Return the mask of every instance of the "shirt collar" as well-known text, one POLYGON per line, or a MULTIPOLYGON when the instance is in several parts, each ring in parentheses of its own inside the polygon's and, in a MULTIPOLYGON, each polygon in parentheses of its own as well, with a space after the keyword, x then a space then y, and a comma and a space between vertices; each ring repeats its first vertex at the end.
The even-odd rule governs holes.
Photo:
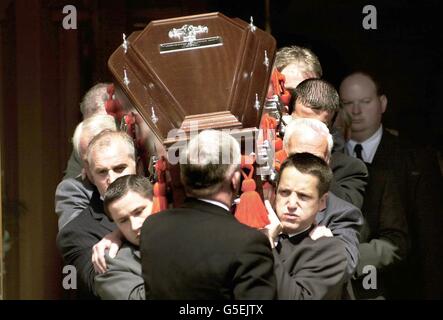
POLYGON ((230 209, 224 204, 218 201, 206 199, 198 198, 198 200, 215 205, 220 207, 228 211, 230 211, 230 209))
POLYGON ((291 238, 292 237, 300 234, 303 233, 312 227, 312 226, 313 225, 309 226, 301 231, 294 233, 288 233, 288 236, 291 238))
POLYGON ((361 144, 363 149, 362 152, 362 157, 364 161, 368 163, 372 163, 374 157, 377 149, 382 137, 383 131, 383 126, 381 125, 374 134, 363 142, 358 142, 351 139, 347 142, 346 146, 348 154, 356 157, 354 150, 355 144, 361 144))

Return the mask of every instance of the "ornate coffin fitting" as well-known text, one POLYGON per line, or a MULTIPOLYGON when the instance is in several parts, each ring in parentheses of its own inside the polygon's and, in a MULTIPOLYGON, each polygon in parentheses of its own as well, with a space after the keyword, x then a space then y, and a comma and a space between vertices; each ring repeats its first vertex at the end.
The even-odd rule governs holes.
POLYGON ((117 98, 124 104, 134 106, 161 144, 167 147, 180 139, 170 134, 171 130, 182 129, 187 135, 196 124, 199 131, 205 129, 238 129, 239 134, 256 131, 259 125, 275 55, 276 41, 271 35, 242 20, 229 18, 220 13, 205 14, 153 21, 142 31, 133 32, 129 37, 123 36, 123 43, 111 56, 108 62, 109 68, 115 80, 117 98))

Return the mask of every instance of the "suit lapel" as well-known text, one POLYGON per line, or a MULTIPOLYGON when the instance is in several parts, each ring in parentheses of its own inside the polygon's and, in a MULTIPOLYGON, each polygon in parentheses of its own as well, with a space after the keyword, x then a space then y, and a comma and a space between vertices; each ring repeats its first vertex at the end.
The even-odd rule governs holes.
POLYGON ((110 221, 110 220, 104 212, 103 202, 100 198, 99 192, 95 190, 92 196, 90 207, 92 217, 96 220, 104 227, 111 232, 116 229, 116 226, 114 222, 110 221))
POLYGON ((372 163, 375 165, 379 165, 384 163, 394 153, 395 153, 397 148, 396 149, 395 137, 385 130, 384 129, 380 143, 377 149, 372 163))

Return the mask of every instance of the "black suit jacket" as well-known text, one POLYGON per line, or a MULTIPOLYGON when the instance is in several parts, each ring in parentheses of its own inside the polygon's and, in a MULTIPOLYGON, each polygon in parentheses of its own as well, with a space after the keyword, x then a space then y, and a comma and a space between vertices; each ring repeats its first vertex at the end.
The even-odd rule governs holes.
POLYGON ((349 280, 355 272, 359 258, 359 251, 360 231, 363 225, 363 216, 361 212, 357 207, 346 201, 338 197, 334 193, 329 192, 325 210, 319 212, 316 217, 316 223, 321 226, 325 226, 330 229, 334 236, 338 239, 342 240, 345 246, 347 259, 346 278, 345 280, 349 280))
POLYGON ((405 289, 398 283, 399 290, 395 294, 402 298, 443 298, 443 274, 440 269, 443 262, 443 238, 442 234, 443 226, 443 197, 442 193, 443 187, 442 179, 435 151, 426 147, 412 145, 408 142, 402 141, 384 129, 382 138, 377 150, 371 166, 371 171, 385 170, 390 171, 394 174, 399 185, 401 200, 405 208, 411 242, 411 248, 408 261, 409 269, 405 274, 415 274, 407 281, 408 285, 405 289))
POLYGON ((399 188, 396 178, 393 172, 380 168, 375 168, 368 164, 369 172, 369 182, 367 187, 365 199, 362 210, 366 219, 367 227, 366 232, 362 232, 362 236, 360 248, 360 261, 357 273, 358 276, 353 283, 354 292, 357 299, 363 299, 374 298, 380 296, 387 298, 395 298, 393 291, 400 281, 391 281, 399 279, 398 274, 402 268, 402 262, 405 258, 409 247, 408 238, 408 230, 404 208, 401 199, 399 188), (377 289, 366 290, 363 286, 365 274, 362 271, 366 265, 371 265, 377 268, 377 289))
POLYGON ((400 258, 404 258, 408 250, 408 242, 407 238, 408 230, 406 216, 404 208, 404 204, 401 199, 399 184, 395 175, 393 172, 380 167, 367 164, 370 176, 365 199, 362 210, 368 224, 369 231, 360 242, 368 242, 374 239, 384 239, 392 243, 398 248, 397 253, 400 258))
POLYGON ((105 236, 116 229, 116 225, 104 214, 103 203, 96 189, 92 196, 90 205, 64 227, 59 233, 57 237, 57 244, 63 258, 65 265, 72 265, 77 269, 78 298, 83 299, 91 299, 95 297, 94 286, 94 280, 95 272, 91 261, 92 253, 92 247, 105 236))
POLYGON ((347 262, 344 243, 335 237, 323 237, 314 241, 309 236, 309 229, 303 233, 281 241, 277 248, 273 250, 275 263, 275 270, 278 286, 278 298, 287 300, 336 299, 340 299, 342 295, 343 286, 345 279, 347 262))
POLYGON ((330 191, 334 192, 338 197, 351 203, 360 209, 362 207, 368 176, 368 172, 363 162, 360 160, 340 152, 333 152, 331 156, 330 166, 333 172, 333 181, 331 182, 330 191))
POLYGON ((331 182, 330 191, 331 191, 340 198, 349 202, 361 209, 363 204, 364 196, 368 178, 368 172, 364 163, 360 160, 344 153, 345 141, 342 134, 335 127, 331 131, 334 143, 330 161, 330 166, 333 172, 333 181, 331 182))
POLYGON ((141 239, 142 274, 145 282, 146 294, 147 299, 272 299, 276 297, 276 284, 273 269, 273 257, 269 242, 265 235, 260 232, 238 222, 231 213, 218 206, 194 199, 187 199, 183 207, 164 211, 150 216, 146 220, 142 228, 141 239))

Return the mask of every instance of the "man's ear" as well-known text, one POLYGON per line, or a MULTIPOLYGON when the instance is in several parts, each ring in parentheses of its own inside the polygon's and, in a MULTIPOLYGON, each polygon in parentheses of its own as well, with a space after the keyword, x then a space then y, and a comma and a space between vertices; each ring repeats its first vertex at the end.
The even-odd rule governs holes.
MULTIPOLYGON (((296 111, 297 109, 297 101, 300 99, 296 98, 290 101, 293 102, 292 111, 291 115, 293 119, 296 119, 298 117, 296 111)), ((298 103, 299 105, 300 103, 300 102, 298 103)))
POLYGON ((148 216, 149 215, 153 214, 152 213, 153 205, 154 199, 153 201, 153 196, 149 198, 148 201, 148 206, 147 204, 149 212, 148 216))
POLYGON ((384 113, 386 111, 388 100, 386 96, 387 95, 381 95, 379 99, 380 99, 381 104, 382 108, 382 113, 384 113))
POLYGON ((231 179, 231 184, 232 188, 234 191, 234 193, 238 193, 240 189, 240 182, 241 174, 239 170, 237 170, 233 175, 231 179))
POLYGON ((86 176, 92 184, 95 184, 93 180, 93 177, 90 170, 90 166, 88 162, 87 161, 83 161, 83 166, 84 166, 82 170, 83 170, 86 176))
POLYGON ((320 199, 320 206, 319 211, 321 211, 325 209, 326 209, 328 196, 328 192, 326 192, 320 199))

